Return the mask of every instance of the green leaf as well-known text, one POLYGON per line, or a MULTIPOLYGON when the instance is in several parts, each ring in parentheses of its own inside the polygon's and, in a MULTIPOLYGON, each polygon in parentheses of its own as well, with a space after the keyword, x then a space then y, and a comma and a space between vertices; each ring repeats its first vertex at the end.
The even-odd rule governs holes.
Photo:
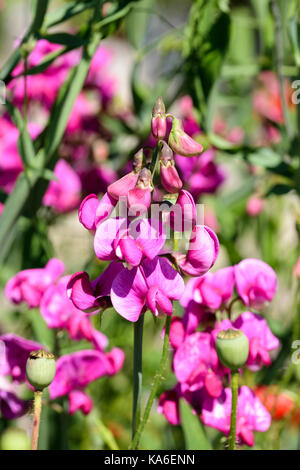
POLYGON ((23 118, 18 109, 12 105, 8 100, 6 103, 6 107, 13 121, 19 130, 20 134, 18 141, 18 146, 21 157, 25 167, 33 167, 35 163, 35 151, 33 143, 27 129, 26 123, 23 118))
POLYGON ((269 148, 260 148, 254 153, 248 154, 247 159, 251 164, 261 166, 267 168, 273 168, 277 166, 281 163, 282 159, 281 155, 280 155, 271 149, 269 148))
POLYGON ((45 23, 45 29, 59 24, 66 21, 71 18, 85 11, 94 7, 95 5, 95 1, 81 1, 83 2, 73 1, 75 2, 70 2, 48 14, 45 23))
POLYGON ((147 27, 149 19, 149 10, 154 1, 151 0, 144 0, 139 2, 139 9, 135 9, 127 16, 126 21, 126 26, 127 34, 130 44, 137 50, 141 48, 144 44, 144 40, 146 35, 147 27))
POLYGON ((203 424, 201 422, 199 416, 193 414, 189 405, 182 398, 180 401, 180 413, 182 424, 183 431, 185 440, 186 450, 211 450, 212 447, 206 436, 203 424))
POLYGON ((33 329, 36 340, 51 351, 53 351, 54 347, 54 330, 49 329, 45 321, 38 310, 32 309, 30 313, 31 324, 33 329))
POLYGON ((292 190, 293 189, 295 189, 292 186, 284 184, 276 184, 270 188, 266 195, 267 196, 272 195, 270 194, 282 195, 286 194, 292 190))
POLYGON ((49 34, 45 34, 40 36, 41 39, 44 39, 52 43, 64 45, 70 47, 79 47, 83 45, 87 44, 87 40, 80 37, 81 36, 74 35, 67 33, 62 32, 58 32, 58 33, 49 34))

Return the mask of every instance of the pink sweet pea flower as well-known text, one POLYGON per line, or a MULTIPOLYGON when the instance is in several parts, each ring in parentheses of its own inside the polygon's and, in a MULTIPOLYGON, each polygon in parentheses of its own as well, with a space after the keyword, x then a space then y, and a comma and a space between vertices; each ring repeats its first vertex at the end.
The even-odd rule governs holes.
MULTIPOLYGON (((60 88, 64 82, 69 72, 70 68, 76 64, 79 60, 80 56, 78 51, 72 51, 57 58, 44 72, 37 74, 27 76, 27 91, 29 102, 35 101, 47 109, 50 109, 57 95, 60 88)), ((36 42, 35 47, 28 57, 28 64, 29 68, 37 66, 40 64, 46 55, 62 50, 62 46, 48 42, 47 40, 41 39, 36 42)), ((24 95, 24 83, 23 76, 12 80, 9 84, 8 88, 12 91, 14 104, 20 107, 23 105, 24 95)), ((15 77, 24 71, 24 64, 22 60, 14 70, 12 75, 15 77)))
POLYGON ((63 272, 64 270, 63 262, 58 259, 53 258, 48 262, 44 268, 30 269, 21 271, 8 281, 5 288, 5 294, 7 298, 15 304, 19 304, 24 301, 25 301, 31 309, 39 306, 43 295, 47 287, 56 281, 63 272))
POLYGON ((300 278, 300 256, 299 256, 297 261, 294 267, 293 271, 294 275, 296 278, 300 278))
POLYGON ((57 328, 66 329, 72 339, 77 340, 86 339, 92 343, 96 349, 103 350, 107 345, 107 337, 102 333, 94 329, 88 315, 75 307, 67 295, 67 286, 71 276, 63 276, 56 285, 49 286, 44 295, 41 302, 41 313, 49 328, 57 328))
POLYGON ((213 397, 217 397, 221 394, 222 388, 222 384, 221 379, 215 373, 218 367, 218 372, 220 373, 219 361, 215 350, 210 333, 197 332, 188 336, 175 352, 173 363, 174 372, 179 382, 185 385, 185 388, 192 392, 200 389, 204 387, 207 393, 213 397))
POLYGON ((271 365, 271 360, 269 355, 269 351, 279 348, 279 341, 272 333, 265 319, 259 315, 248 312, 244 312, 237 318, 233 324, 234 328, 242 330, 248 338, 249 342, 249 355, 246 364, 249 369, 253 371, 257 371, 264 365, 271 365))
POLYGON ((135 322, 148 307, 155 316, 165 313, 171 316, 173 308, 171 300, 178 300, 182 295, 184 288, 184 283, 182 278, 173 268, 170 262, 163 258, 156 257, 152 260, 144 260, 140 266, 131 270, 124 268, 113 281, 111 293, 111 301, 116 311, 127 320, 135 322))
POLYGON ((234 271, 233 267, 227 267, 219 270, 214 273, 208 273, 204 276, 199 278, 190 279, 186 286, 185 292, 181 300, 182 305, 187 306, 189 301, 192 300, 207 307, 212 310, 217 310, 231 298, 234 286, 234 271))
POLYGON ((173 254, 179 267, 186 273, 192 276, 197 276, 205 274, 214 264, 217 258, 219 250, 219 243, 216 235, 209 227, 201 225, 196 225, 193 229, 190 239, 189 249, 187 255, 173 254))
POLYGON ((92 231, 96 231, 97 226, 109 216, 115 207, 118 202, 106 193, 105 193, 102 198, 100 203, 98 197, 94 194, 90 194, 84 198, 79 208, 79 220, 84 227, 92 231))
MULTIPOLYGON (((242 442, 249 446, 254 446, 254 435, 253 431, 257 431, 264 432, 268 430, 271 424, 271 417, 269 413, 256 396, 252 390, 245 386, 241 386, 239 390, 238 398, 237 417, 237 436, 242 442)), ((205 425, 215 428, 227 435, 229 434, 230 427, 231 407, 231 392, 230 388, 225 388, 221 396, 214 398, 208 397, 203 401, 202 416, 202 420, 205 425)))
POLYGON ((69 412, 73 413, 80 408, 86 415, 92 410, 92 403, 90 398, 83 391, 88 384, 97 379, 106 375, 112 376, 119 371, 123 364, 124 358, 124 353, 116 347, 111 353, 114 351, 120 356, 122 355, 122 361, 117 361, 117 367, 114 367, 108 355, 100 351, 92 350, 85 350, 62 356, 56 361, 56 372, 55 377, 49 388, 50 398, 53 400, 64 395, 68 395, 70 404, 69 412))
POLYGON ((234 267, 236 287, 238 293, 242 299, 246 306, 258 309, 264 308, 265 304, 272 301, 277 289, 277 280, 275 272, 269 265, 262 261, 257 259, 244 259, 234 267))
POLYGON ((118 219, 110 218, 101 223, 97 228, 94 240, 94 249, 97 257, 102 260, 108 261, 120 259, 126 261, 129 266, 138 266, 143 258, 153 259, 160 251, 164 244, 166 237, 162 224, 155 220, 147 219, 143 219, 132 222, 129 226, 127 219, 118 219))
POLYGON ((92 312, 96 313, 99 309, 104 308, 110 304, 110 293, 113 281, 117 275, 122 271, 123 267, 121 263, 116 262, 112 262, 100 276, 91 282, 89 276, 86 272, 79 272, 72 275, 67 284, 67 293, 74 306, 84 312, 92 312))
POLYGON ((0 337, 0 341, 1 349, 0 372, 1 375, 10 375, 14 382, 24 382, 26 375, 26 363, 30 352, 38 350, 42 348, 41 344, 34 342, 13 334, 6 334, 1 336, 0 337))
POLYGON ((67 162, 63 160, 59 160, 55 166, 54 173, 58 180, 59 181, 51 180, 47 190, 43 198, 43 205, 52 207, 55 212, 62 213, 74 210, 80 204, 81 184, 80 179, 77 174, 67 162))

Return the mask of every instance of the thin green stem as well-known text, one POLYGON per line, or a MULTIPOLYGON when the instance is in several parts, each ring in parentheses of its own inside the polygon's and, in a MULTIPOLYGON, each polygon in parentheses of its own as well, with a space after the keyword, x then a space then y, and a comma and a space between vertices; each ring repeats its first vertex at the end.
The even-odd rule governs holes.
POLYGON ((132 439, 134 439, 135 435, 140 419, 141 391, 142 393, 142 350, 143 334, 144 314, 142 314, 138 320, 138 321, 134 323, 134 357, 133 380, 133 401, 132 424, 132 439))
POLYGON ((165 331, 163 346, 162 355, 158 370, 155 376, 154 382, 151 391, 144 413, 143 417, 138 427, 134 438, 129 448, 131 450, 135 450, 138 448, 142 434, 147 423, 150 414, 154 399, 157 393, 158 387, 162 378, 163 374, 166 364, 168 356, 168 351, 170 330, 171 318, 170 316, 166 316, 165 331))
POLYGON ((100 434, 104 442, 110 450, 119 450, 119 447, 111 431, 104 424, 100 418, 96 418, 96 424, 98 428, 100 434))
POLYGON ((230 429, 229 442, 229 450, 235 450, 236 436, 236 426, 237 410, 238 392, 239 372, 237 371, 232 371, 231 374, 231 384, 232 398, 231 419, 230 429))
POLYGON ((34 408, 33 421, 32 436, 32 440, 31 449, 33 450, 37 450, 39 433, 40 420, 42 405, 42 396, 43 392, 41 391, 35 391, 34 394, 34 408))
POLYGON ((277 0, 271 0, 271 4, 274 21, 275 35, 275 46, 277 67, 277 71, 279 80, 280 90, 280 97, 281 99, 284 118, 287 137, 291 139, 291 131, 286 101, 285 96, 284 86, 283 65, 284 50, 282 26, 279 6, 277 0))

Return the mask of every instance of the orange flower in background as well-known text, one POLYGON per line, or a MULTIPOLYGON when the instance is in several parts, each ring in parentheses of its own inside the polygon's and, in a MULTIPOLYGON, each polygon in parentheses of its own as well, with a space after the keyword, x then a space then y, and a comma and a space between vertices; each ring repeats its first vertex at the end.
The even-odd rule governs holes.
POLYGON ((280 420, 287 416, 294 409, 295 403, 293 399, 287 391, 279 392, 278 386, 270 386, 262 385, 255 388, 254 391, 256 395, 260 400, 272 416, 272 419, 276 420, 280 420))

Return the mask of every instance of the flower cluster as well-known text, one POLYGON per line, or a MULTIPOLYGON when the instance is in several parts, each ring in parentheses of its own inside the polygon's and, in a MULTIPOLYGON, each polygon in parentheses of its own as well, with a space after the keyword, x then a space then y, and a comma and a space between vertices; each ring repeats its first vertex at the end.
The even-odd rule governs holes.
MULTIPOLYGON (((230 372, 219 360, 216 350, 216 340, 219 332, 231 328, 241 330, 249 340, 249 352, 246 367, 252 371, 257 371, 263 366, 268 366, 271 362, 270 351, 278 349, 279 341, 272 333, 265 319, 256 312, 262 310, 268 302, 272 301, 277 287, 276 275, 272 268, 262 261, 255 259, 245 259, 237 265, 221 269, 215 272, 189 279, 180 302, 185 309, 183 317, 173 317, 171 326, 170 341, 174 349, 173 369, 178 382, 174 388, 165 392, 160 398, 159 409, 172 425, 180 424, 179 399, 183 398, 188 402, 204 424, 215 428, 228 435, 230 427, 231 395, 227 377, 230 372), (242 302, 247 310, 238 315, 233 315, 232 308, 236 301, 242 302), (238 296, 233 296, 235 288, 238 296)), ((238 390, 237 435, 241 442, 251 446, 255 443, 253 431, 267 431, 271 422, 271 416, 255 394, 248 386, 244 385, 238 390)))
POLYGON ((79 220, 94 236, 94 250, 98 259, 112 262, 97 280, 90 281, 87 272, 79 272, 73 275, 68 284, 68 294, 74 305, 79 309, 90 312, 105 308, 111 302, 116 311, 125 318, 134 322, 148 309, 156 316, 163 314, 171 315, 173 310, 172 300, 179 300, 184 290, 184 282, 181 274, 185 273, 196 276, 205 274, 213 265, 217 257, 219 245, 217 237, 212 230, 197 221, 196 206, 192 195, 187 191, 182 189, 182 182, 175 166, 174 151, 186 157, 192 157, 200 153, 203 149, 202 145, 192 138, 184 131, 181 121, 172 116, 172 127, 168 136, 168 144, 165 139, 167 134, 167 117, 163 101, 160 97, 154 105, 151 124, 153 136, 157 139, 157 145, 149 159, 142 149, 135 154, 131 171, 109 186, 100 202, 95 194, 88 195, 81 204, 79 211, 79 220), (175 232, 183 233, 188 225, 191 232, 188 251, 180 254, 167 244, 171 228, 175 232), (119 211, 117 216, 111 215, 119 202, 119 211), (167 199, 170 195, 175 198, 173 204, 167 199), (159 188, 160 197, 158 201, 155 192, 159 188), (162 206, 168 207, 166 211, 161 210, 162 206))
MULTIPOLYGON (((55 378, 49 388, 51 400, 63 395, 68 395, 70 405, 69 412, 73 413, 79 409, 86 414, 92 409, 92 400, 84 391, 85 387, 91 382, 105 375, 111 376, 117 373, 122 367, 124 360, 124 352, 118 348, 113 348, 109 353, 105 352, 108 342, 106 336, 94 328, 88 314, 74 306, 68 297, 66 287, 71 277, 67 275, 63 276, 64 266, 59 259, 51 259, 44 268, 24 270, 16 274, 6 285, 5 294, 13 303, 18 304, 25 302, 29 308, 40 308, 41 313, 48 327, 67 331, 71 339, 76 340, 85 339, 93 344, 93 349, 83 350, 60 357, 57 361, 57 366, 55 378)), ((0 365, 1 380, 10 375, 13 382, 10 389, 2 388, 1 382, 1 403, 11 411, 5 415, 12 418, 19 416, 27 409, 27 403, 17 398, 13 390, 13 384, 25 381, 25 371, 26 361, 30 352, 41 349, 41 345, 13 335, 9 334, 0 337, 3 345, 3 360, 0 365)))

